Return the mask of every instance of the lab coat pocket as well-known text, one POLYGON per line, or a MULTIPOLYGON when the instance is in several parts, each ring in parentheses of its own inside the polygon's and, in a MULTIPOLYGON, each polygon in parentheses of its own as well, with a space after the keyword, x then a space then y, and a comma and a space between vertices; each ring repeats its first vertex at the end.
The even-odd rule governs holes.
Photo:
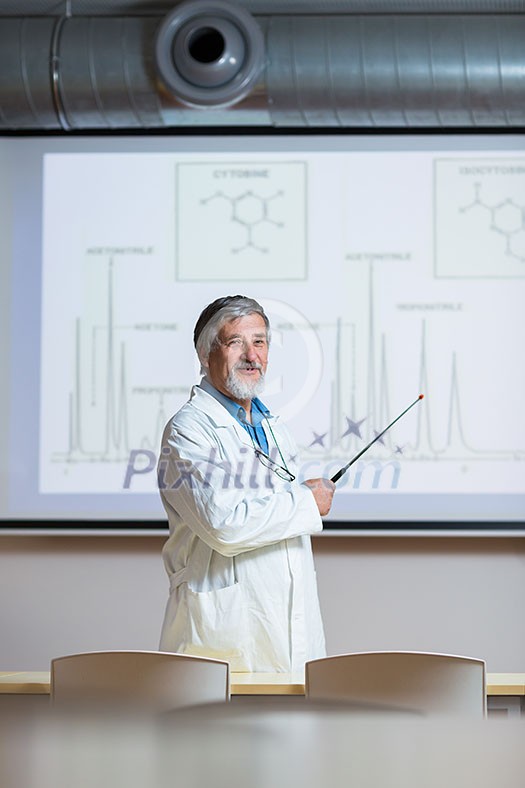
POLYGON ((236 582, 231 586, 204 592, 196 592, 185 585, 186 591, 189 628, 187 646, 188 653, 213 657, 228 660, 233 671, 249 670, 244 653, 247 639, 247 612, 242 587, 236 582))

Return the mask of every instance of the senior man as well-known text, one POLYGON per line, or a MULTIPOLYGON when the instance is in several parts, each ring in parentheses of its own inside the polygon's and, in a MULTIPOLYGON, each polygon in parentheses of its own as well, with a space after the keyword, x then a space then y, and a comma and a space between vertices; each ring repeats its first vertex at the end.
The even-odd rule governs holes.
POLYGON ((267 672, 295 672, 303 670, 305 661, 326 655, 309 534, 322 531, 322 517, 329 512, 335 487, 329 479, 298 480, 297 448, 288 431, 260 400, 268 359, 270 324, 264 310, 255 300, 242 296, 227 296, 210 303, 202 312, 194 329, 194 341, 204 378, 192 389, 190 399, 166 425, 158 467, 159 491, 169 519, 170 534, 162 553, 170 581, 170 592, 161 635, 160 649, 229 660, 234 671, 267 672))

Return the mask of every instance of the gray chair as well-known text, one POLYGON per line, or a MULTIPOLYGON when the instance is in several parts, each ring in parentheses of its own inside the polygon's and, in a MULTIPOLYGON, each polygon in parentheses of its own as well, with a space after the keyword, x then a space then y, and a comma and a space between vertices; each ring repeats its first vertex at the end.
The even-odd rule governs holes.
POLYGON ((435 653, 399 651, 379 651, 344 654, 310 661, 305 665, 306 693, 307 698, 331 700, 336 699, 382 705, 429 714, 461 714, 482 717, 486 716, 486 666, 484 660, 474 658, 435 653))
POLYGON ((56 658, 51 661, 51 698, 53 706, 103 705, 117 707, 123 706, 146 710, 163 711, 198 704, 230 700, 230 686, 229 663, 221 660, 166 652, 142 651, 100 651, 75 654, 56 658))

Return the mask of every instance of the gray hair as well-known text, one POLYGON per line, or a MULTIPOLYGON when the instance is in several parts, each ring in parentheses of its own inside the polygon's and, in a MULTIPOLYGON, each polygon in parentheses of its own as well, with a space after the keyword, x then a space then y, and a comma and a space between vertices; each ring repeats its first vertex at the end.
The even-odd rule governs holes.
POLYGON ((261 305, 253 299, 240 295, 228 296, 217 299, 206 307, 202 312, 195 326, 194 333, 194 342, 197 353, 202 366, 207 361, 211 351, 218 343, 218 335, 224 324, 233 320, 253 314, 258 314, 263 318, 266 328, 267 340, 270 341, 270 323, 261 305))

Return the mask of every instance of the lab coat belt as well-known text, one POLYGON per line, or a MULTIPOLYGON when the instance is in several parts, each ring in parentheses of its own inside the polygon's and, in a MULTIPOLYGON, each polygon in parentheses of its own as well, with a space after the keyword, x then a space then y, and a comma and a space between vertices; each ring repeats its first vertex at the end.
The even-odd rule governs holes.
POLYGON ((174 591, 180 585, 185 581, 186 567, 183 568, 173 573, 170 577, 170 593, 174 591))

